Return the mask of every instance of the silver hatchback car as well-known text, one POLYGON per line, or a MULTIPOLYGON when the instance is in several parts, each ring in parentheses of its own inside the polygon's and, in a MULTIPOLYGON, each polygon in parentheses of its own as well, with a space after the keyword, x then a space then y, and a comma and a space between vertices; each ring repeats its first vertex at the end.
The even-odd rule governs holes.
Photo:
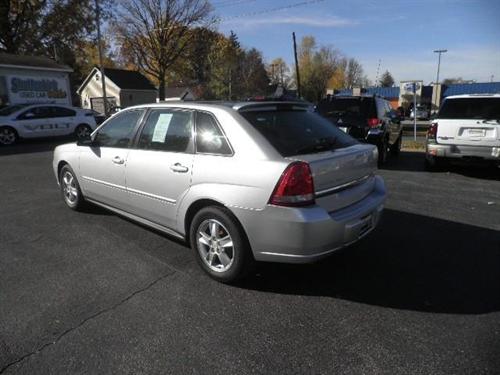
POLYGON ((115 114, 94 131, 89 139, 56 147, 54 152, 53 167, 65 203, 75 211, 90 202, 146 225, 189 242, 201 267, 213 278, 223 282, 230 282, 247 274, 255 261, 302 263, 315 261, 362 238, 378 224, 386 195, 383 179, 376 175, 377 151, 374 146, 359 143, 301 103, 289 102, 206 103, 200 102, 170 102, 132 107, 115 114))

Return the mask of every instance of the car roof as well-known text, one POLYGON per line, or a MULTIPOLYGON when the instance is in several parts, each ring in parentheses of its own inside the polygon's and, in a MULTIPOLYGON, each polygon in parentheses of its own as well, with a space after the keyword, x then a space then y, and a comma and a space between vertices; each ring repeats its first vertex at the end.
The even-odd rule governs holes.
POLYGON ((227 101, 180 101, 168 101, 156 103, 137 105, 138 106, 127 107, 126 110, 131 109, 154 108, 169 108, 173 107, 191 109, 198 109, 202 110, 211 109, 222 109, 238 111, 245 109, 264 107, 275 105, 289 105, 307 108, 312 105, 310 103, 301 101, 247 101, 243 102, 233 101, 235 102, 227 101))
POLYGON ((449 99, 468 98, 500 98, 500 94, 486 94, 482 93, 484 94, 466 94, 449 96, 444 99, 449 99))

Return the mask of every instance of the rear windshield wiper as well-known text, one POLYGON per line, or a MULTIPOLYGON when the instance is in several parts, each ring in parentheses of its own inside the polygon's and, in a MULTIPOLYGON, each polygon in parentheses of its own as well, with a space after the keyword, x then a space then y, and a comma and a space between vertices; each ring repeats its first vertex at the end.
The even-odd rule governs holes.
POLYGON ((305 154, 318 152, 330 150, 334 149, 337 143, 337 142, 336 138, 331 137, 333 138, 323 138, 317 139, 316 138, 315 143, 311 144, 301 147, 296 150, 296 154, 305 154))
POLYGON ((500 119, 490 118, 492 119, 485 119, 481 122, 486 123, 492 121, 497 121, 495 122, 500 123, 500 119))

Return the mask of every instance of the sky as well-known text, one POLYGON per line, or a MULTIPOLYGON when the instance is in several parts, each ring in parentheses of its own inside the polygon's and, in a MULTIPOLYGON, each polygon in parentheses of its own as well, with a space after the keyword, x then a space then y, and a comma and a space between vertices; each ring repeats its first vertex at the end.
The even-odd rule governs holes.
POLYGON ((297 44, 303 36, 310 35, 315 37, 317 44, 332 46, 348 57, 353 57, 360 61, 369 79, 375 81, 380 60, 379 76, 388 69, 397 82, 404 80, 423 80, 425 84, 436 80, 438 56, 433 50, 447 49, 441 60, 440 79, 458 77, 479 82, 490 82, 493 74, 493 81, 500 81, 500 0, 213 0, 214 13, 220 18, 218 30, 228 35, 232 29, 237 35, 241 44, 248 48, 254 47, 261 51, 266 62, 281 56, 289 65, 293 64, 292 32, 296 32, 297 44))

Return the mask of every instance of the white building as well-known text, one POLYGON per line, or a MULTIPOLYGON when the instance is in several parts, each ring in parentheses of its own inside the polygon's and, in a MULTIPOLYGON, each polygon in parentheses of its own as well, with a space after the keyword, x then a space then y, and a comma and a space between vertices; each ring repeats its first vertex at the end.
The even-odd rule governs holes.
MULTIPOLYGON (((135 105, 151 103, 156 102, 157 90, 153 85, 145 76, 138 72, 119 69, 104 68, 107 101, 111 107, 122 108, 135 105)), ((95 66, 76 92, 81 97, 81 107, 95 110, 100 113, 104 113, 103 100, 102 79, 100 70, 95 66)))
POLYGON ((65 104, 72 105, 72 100, 69 77, 69 73, 73 71, 70 67, 56 63, 55 61, 49 58, 41 56, 26 56, 0 53, 0 106, 8 104, 41 103, 65 104))

